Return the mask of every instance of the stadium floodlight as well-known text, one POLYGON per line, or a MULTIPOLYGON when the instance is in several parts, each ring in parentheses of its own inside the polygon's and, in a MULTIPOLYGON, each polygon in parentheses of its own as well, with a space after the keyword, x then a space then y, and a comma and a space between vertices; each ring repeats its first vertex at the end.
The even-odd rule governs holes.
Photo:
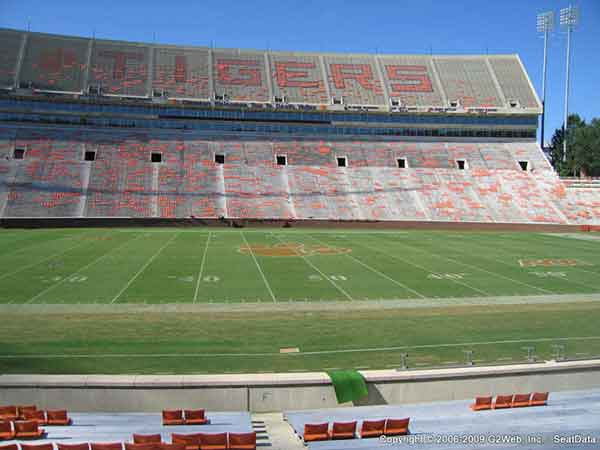
POLYGON ((578 24, 580 15, 578 7, 574 7, 570 5, 568 8, 564 8, 560 10, 560 24, 562 29, 566 30, 567 36, 566 67, 565 92, 564 115, 563 156, 563 162, 566 162, 568 127, 568 109, 569 93, 570 71, 570 56, 571 34, 578 24))
POLYGON ((548 11, 537 15, 537 31, 543 34, 544 40, 543 68, 542 91, 542 106, 541 129, 541 148, 544 149, 544 140, 545 118, 545 104, 546 90, 547 68, 547 58, 548 38, 549 34, 554 28, 554 12, 548 11))

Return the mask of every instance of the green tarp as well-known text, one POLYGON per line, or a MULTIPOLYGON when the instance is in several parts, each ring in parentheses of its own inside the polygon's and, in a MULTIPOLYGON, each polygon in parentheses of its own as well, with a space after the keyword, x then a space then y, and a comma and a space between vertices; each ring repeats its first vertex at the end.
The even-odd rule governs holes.
POLYGON ((364 379, 358 371, 354 370, 329 371, 328 374, 332 381, 335 391, 338 403, 343 403, 357 400, 368 395, 367 387, 364 379))

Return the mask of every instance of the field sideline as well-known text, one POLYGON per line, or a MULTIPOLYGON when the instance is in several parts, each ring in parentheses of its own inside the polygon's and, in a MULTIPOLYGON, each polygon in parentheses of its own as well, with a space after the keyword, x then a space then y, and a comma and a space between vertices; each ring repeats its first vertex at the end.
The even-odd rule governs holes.
POLYGON ((61 230, 0 230, 0 304, 125 303, 143 304, 323 301, 343 301, 381 299, 422 299, 600 293, 600 242, 534 233, 514 233, 411 231, 391 232, 288 230, 65 229, 61 230))
POLYGON ((569 358, 600 358, 600 336, 597 325, 600 315, 600 302, 559 304, 443 307, 363 311, 331 311, 215 313, 189 314, 170 313, 118 314, 5 314, 0 332, 0 373, 94 374, 221 373, 315 371, 340 368, 382 369, 400 366, 400 353, 408 353, 410 368, 420 368, 459 365, 465 362, 464 350, 473 350, 475 364, 505 364, 525 361, 527 353, 523 347, 534 346, 537 360, 541 361, 553 358, 555 344, 564 346, 561 353, 569 358), (299 353, 279 354, 280 348, 298 347, 299 353))
POLYGON ((557 344, 568 358, 600 357, 600 334, 596 326, 600 317, 600 241, 588 234, 563 235, 441 231, 371 231, 272 229, 150 229, 94 229, 0 230, 0 309, 4 321, 0 331, 0 373, 140 373, 230 373, 322 370, 349 368, 376 369, 399 367, 401 353, 408 353, 410 368, 463 365, 466 350, 473 350, 475 364, 504 364, 525 361, 525 347, 534 346, 537 360, 553 359, 557 344), (280 348, 298 348, 298 353, 280 355, 280 348))

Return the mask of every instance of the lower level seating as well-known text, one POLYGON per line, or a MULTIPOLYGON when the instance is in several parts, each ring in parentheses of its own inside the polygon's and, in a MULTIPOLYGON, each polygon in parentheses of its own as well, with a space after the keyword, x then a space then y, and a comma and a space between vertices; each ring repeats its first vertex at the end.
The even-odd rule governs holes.
POLYGON ((78 217, 82 215, 82 201, 85 170, 81 162, 66 161, 62 162, 56 161, 28 160, 16 163, 12 169, 0 169, 6 173, 4 189, 0 188, 0 199, 3 189, 6 193, 4 212, 4 217, 78 217))
POLYGON ((21 127, 11 129, 0 127, 0 204, 0 217, 166 217, 355 220, 391 220, 473 222, 600 224, 600 190, 590 187, 567 187, 552 171, 539 147, 534 142, 435 142, 347 140, 317 140, 263 136, 216 136, 170 131, 137 132, 114 130, 110 132, 81 128, 76 129, 21 127), (18 146, 25 152, 17 156, 18 146))

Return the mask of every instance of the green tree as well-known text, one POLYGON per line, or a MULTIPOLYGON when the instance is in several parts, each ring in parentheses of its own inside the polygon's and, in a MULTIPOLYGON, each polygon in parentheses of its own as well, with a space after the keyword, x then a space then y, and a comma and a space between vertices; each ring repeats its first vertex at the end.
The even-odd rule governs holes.
POLYGON ((571 136, 569 137, 568 144, 571 148, 566 152, 572 154, 570 158, 572 172, 581 176, 591 176, 596 177, 600 176, 600 119, 593 119, 590 124, 574 129, 571 136))
POLYGON ((551 163, 560 176, 573 176, 576 165, 575 162, 575 153, 571 147, 573 143, 574 137, 578 134, 578 130, 588 127, 585 122, 578 114, 573 114, 568 117, 568 125, 569 135, 567 155, 567 160, 563 162, 563 149, 564 131, 563 127, 556 129, 551 139, 550 152, 551 163))

